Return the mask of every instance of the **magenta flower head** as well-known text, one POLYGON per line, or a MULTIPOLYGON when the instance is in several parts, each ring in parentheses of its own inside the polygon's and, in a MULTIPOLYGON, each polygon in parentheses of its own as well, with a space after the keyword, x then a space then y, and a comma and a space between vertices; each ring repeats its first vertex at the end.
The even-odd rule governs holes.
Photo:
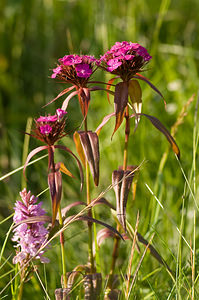
POLYGON ((96 68, 94 70, 95 64, 97 68, 97 61, 94 56, 84 55, 78 55, 72 54, 74 55, 66 55, 62 58, 58 59, 58 63, 57 68, 53 69, 53 73, 50 78, 56 78, 64 82, 71 84, 72 86, 64 90, 54 99, 47 104, 49 104, 70 91, 74 90, 64 101, 62 107, 63 110, 66 110, 70 99, 76 95, 78 95, 78 98, 83 116, 86 117, 90 100, 90 91, 96 90, 96 88, 88 88, 88 84, 91 76, 96 68))
POLYGON ((65 124, 65 118, 64 118, 67 113, 67 112, 61 109, 57 109, 55 115, 41 116, 37 119, 35 121, 35 127, 33 130, 33 134, 30 134, 34 137, 49 145, 54 145, 54 143, 60 139, 64 136, 65 136, 64 130, 65 124))
POLYGON ((108 115, 98 127, 96 131, 101 130, 101 129, 110 117, 115 116, 116 119, 115 126, 113 133, 114 134, 120 126, 124 118, 129 119, 129 107, 131 107, 133 111, 133 115, 130 117, 136 116, 135 125, 136 123, 136 129, 140 118, 142 106, 142 92, 141 87, 138 80, 144 81, 163 98, 162 94, 159 91, 148 79, 139 73, 139 72, 143 71, 143 68, 152 58, 144 47, 137 43, 124 41, 122 42, 116 42, 99 60, 97 64, 103 69, 109 72, 115 76, 108 81, 107 87, 108 93, 113 84, 114 80, 119 78, 123 81, 121 81, 115 85, 115 90, 110 92, 114 95, 114 114, 108 115))
POLYGON ((60 162, 55 165, 54 157, 54 153, 55 149, 60 149, 65 151, 71 154, 75 159, 79 167, 82 185, 83 185, 83 172, 81 164, 79 160, 76 156, 70 149, 63 145, 55 145, 55 143, 63 137, 67 135, 65 131, 66 118, 65 117, 67 113, 64 109, 58 108, 55 115, 40 116, 37 120, 36 118, 33 130, 31 134, 27 133, 31 136, 41 141, 46 144, 35 148, 28 154, 23 170, 24 178, 27 165, 34 155, 44 150, 48 152, 48 183, 50 191, 52 202, 52 226, 54 226, 57 214, 61 199, 62 191, 62 178, 61 171, 69 176, 74 177, 67 169, 64 164, 60 162))
POLYGON ((58 108, 56 111, 57 116, 59 121, 61 121, 63 118, 67 113, 65 110, 58 108))
POLYGON ((92 74, 94 65, 95 65, 96 60, 93 56, 81 55, 82 56, 76 55, 67 55, 59 59, 59 63, 57 66, 57 68, 53 69, 53 73, 50 78, 57 78, 64 81, 72 83, 80 87, 86 86, 85 85, 89 78, 92 74))
POLYGON ((139 44, 125 41, 121 42, 116 42, 114 46, 109 50, 100 58, 99 63, 105 70, 113 74, 118 75, 125 81, 129 81, 136 73, 142 70, 143 66, 145 66, 152 57, 148 53, 146 49, 139 44))
POLYGON ((20 224, 13 229, 14 235, 12 240, 18 244, 15 246, 17 249, 17 255, 14 257, 13 262, 14 264, 19 263, 21 266, 27 262, 30 258, 39 259, 43 263, 48 263, 50 259, 43 257, 44 249, 38 253, 38 251, 43 244, 46 240, 48 235, 48 230, 44 226, 44 222, 42 221, 31 223, 28 220, 28 218, 33 217, 39 218, 46 214, 45 210, 41 208, 42 202, 36 204, 38 199, 33 194, 32 196, 30 190, 28 193, 25 188, 20 194, 22 201, 17 201, 14 208, 15 212, 13 219, 15 225, 20 224))

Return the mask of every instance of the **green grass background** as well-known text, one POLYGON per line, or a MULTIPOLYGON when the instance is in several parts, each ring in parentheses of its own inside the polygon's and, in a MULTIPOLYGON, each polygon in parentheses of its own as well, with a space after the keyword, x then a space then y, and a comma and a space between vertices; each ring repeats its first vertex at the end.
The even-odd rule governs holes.
MULTIPOLYGON (((175 273, 173 282, 168 272, 149 254, 145 255, 130 299, 194 299, 198 299, 198 270, 199 256, 198 247, 199 237, 197 204, 199 207, 197 137, 198 131, 197 103, 199 80, 199 33, 198 20, 199 2, 195 0, 136 1, 132 0, 53 0, 1 0, 0 5, 0 170, 2 176, 22 165, 22 155, 27 117, 35 118, 46 112, 53 112, 56 107, 61 106, 61 99, 45 109, 41 107, 55 97, 64 87, 50 78, 51 71, 55 66, 58 58, 70 53, 79 53, 99 56, 117 41, 125 40, 139 43, 146 47, 153 58, 144 74, 163 94, 168 105, 165 112, 163 100, 145 83, 141 83, 143 91, 143 112, 157 117, 170 130, 183 107, 191 96, 195 94, 194 100, 190 105, 183 123, 179 127, 175 138, 181 151, 181 164, 187 178, 187 183, 173 153, 170 151, 164 169, 158 174, 159 165, 163 154, 168 148, 167 140, 143 117, 135 135, 131 135, 129 147, 129 164, 140 164, 144 161, 140 173, 135 202, 129 197, 127 212, 127 217, 132 226, 135 226, 137 211, 140 212, 139 232, 149 240, 154 231, 153 244, 175 273), (158 203, 145 185, 150 187, 164 207, 159 209, 158 203), (191 252, 186 242, 195 250, 191 260, 191 252), (177 226, 186 241, 178 234, 177 226)), ((93 199, 110 184, 112 171, 122 164, 123 138, 124 127, 119 128, 112 141, 110 140, 115 122, 111 121, 102 131, 100 138, 101 161, 100 166, 100 185, 91 192, 93 199)), ((0 181, 0 245, 3 245, 11 220, 2 221, 13 212, 13 207, 21 187, 21 171, 0 181)), ((87 263, 87 240, 86 225, 76 223, 66 230, 66 245, 67 268, 70 272, 76 265, 87 263)), ((60 286, 60 251, 57 238, 47 253, 52 262, 44 270, 41 265, 38 270, 52 300, 55 289, 60 286)), ((113 105, 109 105, 105 94, 101 92, 92 93, 88 120, 89 128, 94 130, 106 114, 113 111, 113 105)), ((28 186, 34 194, 38 194, 47 187, 46 172, 47 159, 43 160, 28 168, 27 173, 29 177, 28 186)), ((14 249, 9 237, 3 256, 0 272, 0 285, 1 289, 7 284, 13 274, 11 265, 14 249)), ((65 177, 62 206, 77 200, 85 200, 85 192, 80 194, 78 181, 65 177)), ((44 299, 45 295, 37 278, 33 277, 25 286, 23 299, 44 299)), ((80 124, 81 115, 77 99, 73 98, 70 102, 68 109, 68 122, 70 133, 80 124)), ((100 254, 103 274, 108 273, 111 260, 112 240, 104 242, 100 250, 100 254)), ((121 245, 117 273, 125 274, 132 244, 127 241, 121 245)), ((96 209, 97 217, 115 226, 111 213, 101 206, 96 209)), ((78 176, 78 171, 71 157, 63 154, 57 154, 57 159, 65 160, 67 167, 78 176)), ((49 215, 51 210, 48 191, 41 196, 49 215)), ((63 140, 65 144, 75 151, 71 134, 63 140)), ((108 80, 111 76, 100 71, 96 75, 96 79, 108 80)), ((115 203, 113 190, 104 195, 110 202, 115 203)), ((28 151, 40 144, 31 139, 28 151)), ((135 255, 133 268, 134 272, 140 257, 135 255)), ((11 299, 9 286, 3 295, 11 299)))

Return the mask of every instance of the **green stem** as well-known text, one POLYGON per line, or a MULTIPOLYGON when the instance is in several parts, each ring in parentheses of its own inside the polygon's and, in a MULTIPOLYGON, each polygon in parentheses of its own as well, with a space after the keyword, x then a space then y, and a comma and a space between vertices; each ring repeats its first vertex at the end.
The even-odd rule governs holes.
POLYGON ((22 282, 20 284, 19 293, 17 299, 17 300, 21 300, 22 298, 23 290, 24 282, 22 279, 22 282))
POLYGON ((17 300, 21 300, 22 299, 23 291, 24 283, 25 277, 24 279, 25 273, 25 269, 22 269, 20 273, 20 278, 21 276, 19 291, 17 298, 17 300))
MULTIPOLYGON (((62 263, 63 281, 63 287, 66 288, 67 288, 67 284, 66 267, 65 255, 64 246, 64 234, 62 231, 60 234, 60 241, 61 251, 62 263)), ((55 170, 54 153, 54 148, 50 147, 48 148, 49 158, 49 169, 53 172, 57 171, 55 170)), ((59 222, 61 229, 63 226, 63 221, 61 211, 61 207, 60 204, 58 210, 59 218, 59 222)))
MULTIPOLYGON (((88 222, 88 236, 89 240, 88 241, 88 245, 89 259, 91 266, 91 273, 95 273, 94 261, 93 250, 93 234, 92 223, 90 222, 88 222)), ((87 199, 87 205, 90 205, 91 201, 90 190, 90 173, 88 161, 86 159, 86 181, 87 199)), ((87 133, 87 118, 85 118, 84 125, 85 130, 87 133)), ((91 217, 92 217, 92 210, 90 207, 88 210, 88 216, 91 217)))
MULTIPOLYGON (((117 258, 118 256, 120 239, 117 237, 115 237, 114 242, 112 257, 111 270, 110 268, 109 278, 107 286, 111 289, 112 287, 113 280, 117 258)), ((125 138, 124 151, 123 166, 123 170, 125 170, 127 169, 128 153, 128 145, 130 130, 130 123, 128 105, 126 108, 125 119, 126 119, 125 132, 125 138)), ((117 231, 120 232, 120 227, 121 226, 117 225, 117 231)))
MULTIPOLYGON (((111 268, 110 270, 109 277, 107 285, 108 288, 112 289, 113 280, 114 276, 115 267, 118 255, 120 239, 117 236, 116 238, 115 236, 113 249, 112 256, 111 268)), ((117 225, 117 231, 121 230, 120 229, 119 225, 117 225)))
MULTIPOLYGON (((63 281, 63 287, 66 288, 67 288, 67 284, 66 267, 65 255, 64 246, 64 234, 62 231, 60 234, 60 239, 61 251, 62 261, 62 265, 63 281)), ((59 221, 60 227, 63 227, 63 221, 61 212, 61 208, 60 205, 58 210, 59 216, 59 221)))

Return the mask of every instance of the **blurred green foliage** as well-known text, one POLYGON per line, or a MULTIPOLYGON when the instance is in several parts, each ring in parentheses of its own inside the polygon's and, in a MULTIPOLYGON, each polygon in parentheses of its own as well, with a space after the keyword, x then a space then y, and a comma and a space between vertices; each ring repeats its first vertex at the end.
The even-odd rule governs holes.
MULTIPOLYGON (((147 48, 153 58, 144 74, 163 94, 168 105, 165 112, 162 99, 144 83, 141 84, 143 89, 143 112, 157 117, 170 130, 182 108, 191 96, 195 94, 195 100, 188 109, 188 113, 176 135, 176 140, 181 150, 181 161, 187 177, 191 172, 193 158, 193 140, 194 114, 199 82, 199 31, 198 22, 199 0, 165 0, 159 1, 112 0, 1 0, 0 5, 0 167, 2 175, 22 165, 22 150, 27 117, 35 118, 46 112, 53 112, 55 108, 61 105, 61 99, 47 108, 41 108, 65 87, 50 78, 51 71, 55 66, 58 58, 70 53, 81 53, 99 56, 117 41, 125 40, 139 43, 147 48)), ((182 196, 184 192, 185 206, 185 226, 183 232, 189 242, 193 233, 192 222, 193 200, 187 192, 187 188, 175 157, 172 152, 161 175, 161 185, 157 193, 167 210, 166 215, 160 211, 158 223, 153 224, 152 215, 157 208, 157 204, 145 186, 145 182, 154 190, 160 161, 163 153, 167 148, 167 140, 146 120, 142 119, 136 133, 130 140, 129 164, 139 164, 144 160, 137 189, 137 197, 135 203, 129 200, 127 216, 134 227, 137 210, 140 209, 140 221, 139 230, 143 235, 155 230, 157 234, 154 240, 155 245, 175 269, 175 258, 178 252, 177 243, 179 236, 175 228, 169 220, 180 226, 182 209, 182 196)), ((101 160, 101 184, 93 193, 94 198, 111 183, 111 172, 122 163, 123 139, 123 125, 111 142, 110 138, 114 124, 111 120, 109 125, 104 128, 100 136, 101 160)), ((159 265, 147 256, 142 266, 141 274, 136 287, 137 295, 140 295, 139 287, 144 287, 140 297, 152 291, 160 297, 171 288, 165 271, 159 272, 143 283, 141 279, 159 265)), ((84 229, 74 224, 66 234, 69 239, 76 233, 77 235, 65 244, 68 252, 68 271, 81 263, 86 263, 87 237, 84 229)), ((21 174, 17 173, 0 183, 0 221, 13 212, 13 206, 20 190, 21 174)), ((97 92, 93 96, 89 110, 89 128, 95 129, 106 114, 113 111, 113 105, 109 105, 105 93, 97 92)), ((35 195, 47 187, 45 177, 46 161, 44 160, 27 169, 31 177, 27 185, 35 195)), ((54 244, 49 255, 52 264, 46 267, 49 292, 52 298, 54 288, 60 284, 60 270, 58 265, 59 249, 54 244), (50 273, 52 266, 57 274, 50 273)), ((77 99, 72 99, 68 108, 70 135, 64 139, 64 143, 74 149, 72 133, 81 123, 81 116, 77 99)), ((78 181, 67 177, 65 181, 63 205, 69 201, 84 200, 84 194, 80 194, 78 181)), ((109 241, 103 248, 106 264, 103 268, 107 271, 112 245, 109 241)), ((104 220, 110 217, 110 223, 115 225, 107 210, 97 208, 97 214, 104 220)), ((189 250, 183 243, 182 260, 185 267, 190 263, 188 258, 189 250)), ((60 158, 67 159, 67 168, 79 174, 73 161, 60 153, 60 158)), ((0 226, 0 242, 3 243, 8 226, 7 223, 0 226)), ((41 197, 50 213, 49 197, 47 193, 41 197)), ((99 71, 95 78, 107 81, 110 77, 99 71)), ((130 248, 122 246, 121 265, 130 248)), ((35 299, 41 296, 41 289, 34 283, 35 299)), ((105 195, 114 204, 114 196, 112 191, 105 195)), ((12 244, 8 243, 6 255, 13 253, 12 244)), ((0 285, 2 287, 8 282, 8 278, 3 278, 0 285)), ((31 140, 30 149, 36 146, 37 142, 31 140)), ((25 290, 25 297, 29 296, 33 290, 25 290)), ((196 198, 199 194, 198 187, 195 192, 196 198)), ((194 179, 198 182, 199 173, 194 179)), ((199 241, 197 229, 196 240, 199 241)))

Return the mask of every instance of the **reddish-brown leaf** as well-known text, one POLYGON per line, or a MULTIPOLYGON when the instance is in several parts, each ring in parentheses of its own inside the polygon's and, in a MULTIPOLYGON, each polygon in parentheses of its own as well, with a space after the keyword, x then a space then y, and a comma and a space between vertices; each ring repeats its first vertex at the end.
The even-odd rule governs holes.
POLYGON ((159 90, 145 77, 142 75, 138 73, 135 73, 137 74, 132 77, 135 78, 145 81, 154 91, 155 91, 163 98, 165 106, 166 108, 166 102, 163 96, 159 90))
POLYGON ((65 146, 61 145, 55 145, 54 148, 62 149, 63 150, 71 154, 75 159, 78 165, 80 173, 81 183, 81 189, 82 191, 84 179, 82 166, 79 160, 76 156, 70 149, 65 146))
POLYGON ((62 216, 63 217, 65 217, 67 213, 71 208, 81 205, 85 206, 88 205, 84 202, 80 201, 75 201, 77 202, 73 202, 65 207, 61 210, 62 216))
POLYGON ((50 191, 51 198, 52 204, 52 225, 53 227, 56 219, 56 218, 61 199, 62 189, 62 177, 60 172, 58 171, 54 172, 52 172, 48 174, 48 183, 50 191))
POLYGON ((113 77, 115 78, 112 78, 109 80, 107 85, 106 88, 108 90, 107 93, 107 98, 109 103, 110 103, 109 94, 109 92, 108 92, 110 89, 113 83, 118 77, 113 77))
POLYGON ((100 297, 102 282, 102 277, 101 273, 94 273, 90 274, 86 274, 84 277, 83 283, 85 291, 84 294, 84 299, 99 299, 100 297))
POLYGON ((108 201, 104 198, 102 198, 104 197, 100 198, 96 200, 97 199, 92 200, 91 205, 93 207, 100 204, 105 205, 109 207, 110 207, 110 208, 115 210, 115 207, 108 201))
POLYGON ((19 222, 12 227, 15 228, 20 225, 25 223, 30 224, 41 222, 43 222, 50 223, 52 220, 52 218, 48 216, 44 215, 42 216, 37 216, 29 217, 19 222))
POLYGON ((84 152, 84 153, 89 164, 94 181, 95 185, 98 186, 99 180, 99 144, 98 137, 96 133, 91 131, 83 132, 85 131, 78 131, 80 139, 84 152))
POLYGON ((69 95, 63 102, 61 109, 64 110, 66 110, 69 102, 71 98, 78 94, 79 93, 78 89, 77 91, 75 91, 70 94, 69 95))
POLYGON ((79 90, 78 97, 82 113, 84 117, 85 118, 86 118, 88 111, 88 109, 90 101, 90 92, 88 88, 80 88, 79 90))
POLYGON ((122 226, 125 231, 126 231, 126 208, 128 196, 133 179, 134 173, 133 175, 132 171, 126 170, 114 170, 112 174, 112 182, 113 186, 116 196, 116 207, 117 215, 118 219, 122 226))
MULTIPOLYGON (((142 91, 139 82, 136 80, 130 80, 129 83, 128 87, 128 91, 130 98, 133 109, 134 110, 136 114, 141 113, 142 105, 142 91)), ((141 117, 136 115, 135 119, 136 129, 140 119, 140 118, 141 117)))
POLYGON ((55 168, 57 172, 58 170, 63 173, 69 176, 70 177, 75 178, 75 176, 73 176, 73 174, 68 170, 64 164, 65 163, 59 162, 57 164, 56 162, 55 168))
POLYGON ((103 241, 106 239, 112 237, 110 238, 115 238, 116 236, 116 234, 111 230, 107 228, 105 228, 101 229, 99 232, 98 230, 97 237, 97 241, 98 247, 100 247, 103 241))
POLYGON ((101 130, 105 124, 109 121, 112 116, 115 116, 115 113, 112 113, 104 117, 102 121, 95 131, 99 137, 99 135, 101 130))
POLYGON ((167 268, 170 273, 173 273, 166 262, 165 261, 157 251, 152 245, 149 245, 149 242, 145 239, 143 238, 141 234, 137 232, 138 241, 146 246, 148 246, 148 249, 151 254, 156 260, 167 268))
POLYGON ((76 130, 73 135, 73 139, 75 143, 76 149, 78 153, 82 163, 84 166, 85 168, 86 166, 86 164, 84 152, 82 145, 80 141, 80 137, 78 132, 76 130))
MULTIPOLYGON (((172 149, 179 159, 180 159, 180 152, 179 148, 176 143, 174 139, 169 132, 159 120, 155 117, 145 114, 142 113, 138 115, 142 115, 148 118, 155 127, 164 134, 167 139, 171 145, 172 147, 172 149)), ((130 118, 135 117, 135 114, 134 114, 130 116, 130 118)))
POLYGON ((64 220, 64 224, 70 223, 76 221, 84 221, 93 223, 97 223, 98 224, 106 227, 111 230, 116 234, 123 240, 123 238, 121 234, 114 228, 106 223, 103 222, 94 218, 90 217, 86 215, 84 216, 72 216, 68 217, 64 220))
POLYGON ((57 94, 59 95, 57 96, 52 100, 42 107, 45 107, 52 103, 65 94, 75 88, 75 86, 71 86, 71 87, 64 89, 61 93, 57 94))
POLYGON ((115 107, 116 121, 114 131, 112 137, 114 134, 120 126, 123 120, 124 116, 125 109, 127 105, 128 101, 128 84, 125 82, 119 82, 115 87, 115 92, 114 101, 115 107))
POLYGON ((48 149, 48 146, 42 146, 38 147, 30 152, 29 155, 28 155, 24 165, 23 172, 24 178, 25 176, 25 171, 28 164, 32 157, 41 151, 44 150, 48 149))
POLYGON ((114 92, 104 88, 102 88, 98 86, 93 86, 95 87, 90 87, 89 90, 90 92, 100 90, 108 92, 106 93, 109 94, 114 95, 115 93, 114 92))
POLYGON ((180 160, 180 151, 174 139, 169 132, 160 121, 156 118, 152 116, 145 114, 141 114, 148 118, 155 127, 164 134, 167 139, 171 145, 172 148, 174 152, 178 157, 180 160))

